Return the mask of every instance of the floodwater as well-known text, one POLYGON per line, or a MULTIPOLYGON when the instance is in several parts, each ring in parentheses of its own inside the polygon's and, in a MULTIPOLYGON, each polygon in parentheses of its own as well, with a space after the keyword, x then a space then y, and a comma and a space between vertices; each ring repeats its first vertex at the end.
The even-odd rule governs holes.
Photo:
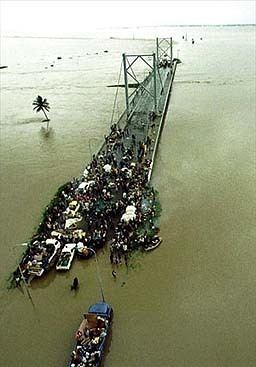
MULTIPOLYGON (((115 89, 105 86, 117 83, 122 52, 144 53, 154 51, 154 42, 145 38, 173 35, 176 42, 173 56, 179 56, 182 62, 177 69, 169 111, 158 154, 152 182, 159 191, 163 210, 160 222, 163 244, 151 254, 134 254, 128 270, 121 266, 117 270, 117 279, 112 279, 108 250, 99 253, 99 263, 106 299, 114 307, 114 319, 110 349, 105 361, 105 367, 169 367, 247 367, 256 365, 255 340, 256 335, 255 166, 255 27, 183 27, 179 28, 137 29, 135 35, 144 40, 94 39, 41 39, 7 38, 1 41, 1 63, 10 67, 1 71, 1 144, 0 281, 1 291, 0 320, 1 366, 64 367, 72 349, 74 332, 80 322, 82 313, 100 297, 94 261, 75 261, 70 272, 61 274, 52 271, 47 277, 33 283, 30 289, 32 304, 25 291, 7 289, 9 274, 13 271, 22 252, 21 244, 30 237, 40 221, 41 213, 61 184, 80 174, 90 159, 91 151, 96 151, 110 125, 115 89), (43 117, 32 112, 32 102, 38 94, 48 99, 51 107, 50 134, 46 134, 43 117), (74 276, 78 276, 80 283, 79 292, 71 294, 69 288, 74 276), (187 32, 188 42, 181 38, 187 32), (196 44, 190 44, 193 36, 196 44)), ((124 105, 123 91, 119 91, 118 104, 115 116, 122 112, 124 105)), ((134 35, 134 30, 123 30, 122 36, 134 35)))

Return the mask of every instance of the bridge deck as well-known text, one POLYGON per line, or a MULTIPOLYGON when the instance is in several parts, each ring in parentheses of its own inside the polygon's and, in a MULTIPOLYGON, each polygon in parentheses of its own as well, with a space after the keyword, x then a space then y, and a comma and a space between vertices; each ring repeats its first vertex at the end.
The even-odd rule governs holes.
MULTIPOLYGON (((138 154, 139 142, 148 142, 146 149, 144 158, 152 161, 150 171, 148 176, 150 180, 159 141, 164 122, 165 117, 168 107, 168 102, 176 67, 176 60, 172 67, 160 68, 159 67, 156 80, 157 82, 156 93, 158 97, 157 101, 158 107, 158 112, 153 119, 149 119, 149 115, 154 109, 154 101, 151 95, 145 91, 143 87, 138 88, 131 102, 131 106, 135 106, 133 112, 128 121, 126 110, 121 115, 117 123, 117 127, 125 130, 126 132, 122 140, 125 148, 132 148, 135 155, 138 154), (132 137, 132 136, 135 136, 135 145, 132 137)), ((142 84, 153 95, 153 73, 150 73, 145 79, 142 84)), ((105 141, 99 150, 98 155, 107 150, 107 143, 105 141)), ((117 155, 117 159, 121 160, 121 154, 117 155)))

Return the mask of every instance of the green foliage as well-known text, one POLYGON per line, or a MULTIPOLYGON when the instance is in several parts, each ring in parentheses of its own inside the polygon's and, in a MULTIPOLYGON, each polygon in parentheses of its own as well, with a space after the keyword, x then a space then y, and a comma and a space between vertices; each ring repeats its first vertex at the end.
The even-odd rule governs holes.
POLYGON ((39 94, 36 99, 33 101, 33 105, 36 106, 32 109, 35 110, 37 111, 35 112, 38 112, 43 109, 46 109, 48 112, 50 108, 46 98, 43 99, 39 94))
POLYGON ((141 263, 139 261, 142 257, 142 252, 138 250, 134 250, 131 254, 130 252, 128 266, 128 270, 134 270, 138 269, 142 267, 141 263))
POLYGON ((158 198, 156 199, 155 200, 154 204, 155 218, 156 218, 160 217, 162 210, 161 204, 158 198))

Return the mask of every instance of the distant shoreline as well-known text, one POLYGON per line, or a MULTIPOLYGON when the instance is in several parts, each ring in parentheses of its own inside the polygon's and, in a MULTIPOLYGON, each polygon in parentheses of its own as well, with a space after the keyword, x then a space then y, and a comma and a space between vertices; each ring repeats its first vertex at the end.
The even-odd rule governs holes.
MULTIPOLYGON (((92 32, 98 33, 96 32, 107 30, 110 32, 116 30, 133 30, 134 28, 138 29, 159 28, 184 28, 188 27, 193 28, 199 27, 203 28, 224 27, 255 27, 256 24, 216 24, 210 25, 204 24, 200 24, 192 25, 189 24, 185 25, 162 25, 146 26, 126 27, 100 28, 92 32)), ((68 36, 70 35, 64 36, 47 36, 15 35, 10 35, 6 34, 6 35, 2 34, 1 37, 4 38, 13 38, 44 39, 71 39, 69 40, 76 39, 87 40, 99 38, 94 36, 68 36)), ((111 37, 105 37, 108 39, 124 39, 128 40, 133 38, 111 37)), ((144 38, 136 38, 133 40, 148 40, 150 39, 144 38)))
POLYGON ((129 29, 133 29, 154 28, 161 28, 170 27, 168 28, 177 27, 175 28, 180 27, 235 27, 235 26, 239 27, 252 26, 256 26, 256 24, 251 23, 249 24, 241 24, 237 23, 239 24, 195 24, 175 25, 167 25, 169 24, 163 25, 153 25, 137 26, 131 27, 125 26, 121 27, 105 28, 100 28, 97 30, 106 30, 129 29))
MULTIPOLYGON (((185 25, 168 25, 144 26, 139 26, 136 28, 154 28, 154 27, 158 28, 165 27, 227 27, 242 26, 240 27, 249 26, 256 26, 256 24, 211 24, 194 24, 196 25, 191 24, 187 24, 185 25)), ((125 28, 127 27, 122 27, 125 28)), ((121 29, 123 28, 118 28, 121 29)), ((129 30, 129 27, 128 28, 129 30)))

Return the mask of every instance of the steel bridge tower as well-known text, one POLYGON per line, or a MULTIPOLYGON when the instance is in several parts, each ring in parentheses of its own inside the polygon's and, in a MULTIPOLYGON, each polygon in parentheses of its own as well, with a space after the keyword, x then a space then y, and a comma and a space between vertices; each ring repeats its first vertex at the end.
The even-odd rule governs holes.
POLYGON ((127 120, 129 120, 136 108, 136 104, 134 103, 135 97, 139 92, 148 94, 152 98, 154 102, 154 112, 157 113, 157 66, 156 57, 155 53, 149 54, 137 54, 129 55, 124 53, 123 56, 124 80, 125 84, 125 92, 126 104, 127 120), (136 62, 141 61, 148 67, 150 74, 141 82, 139 81, 134 71, 134 67, 136 62), (135 90, 131 93, 129 93, 129 80, 128 82, 129 77, 136 82, 135 86, 136 86, 135 90), (149 89, 146 85, 149 77, 152 77, 151 72, 153 75, 153 91, 149 89))
POLYGON ((123 54, 124 81, 125 87, 127 121, 130 119, 139 102, 135 97, 136 97, 138 93, 146 93, 153 101, 153 110, 157 115, 158 111, 157 85, 160 83, 163 91, 163 82, 160 73, 160 69, 164 63, 164 67, 169 67, 172 73, 173 51, 173 47, 172 38, 156 38, 156 53, 148 54, 123 54), (139 61, 141 61, 149 68, 149 75, 141 83, 135 73, 134 68, 135 64, 139 61), (130 94, 129 89, 130 85, 129 80, 134 81, 133 86, 135 86, 135 90, 130 94), (153 79, 153 88, 148 88, 149 77, 153 79))
POLYGON ((173 55, 173 44, 172 37, 170 38, 156 38, 156 47, 157 63, 159 67, 159 63, 164 59, 167 61, 170 66, 172 65, 173 55))

